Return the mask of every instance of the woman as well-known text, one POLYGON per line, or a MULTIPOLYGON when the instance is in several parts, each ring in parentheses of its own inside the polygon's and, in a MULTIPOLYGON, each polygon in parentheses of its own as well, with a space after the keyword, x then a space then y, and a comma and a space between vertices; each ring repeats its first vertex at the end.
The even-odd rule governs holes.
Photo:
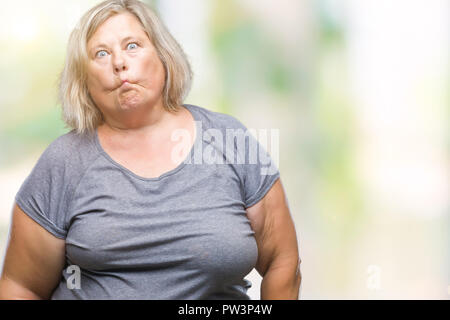
MULTIPOLYGON (((232 116, 207 110, 198 106, 181 104, 190 87, 192 73, 184 53, 152 10, 138 1, 114 1, 101 2, 86 13, 70 36, 65 67, 60 78, 60 94, 64 120, 72 130, 53 141, 44 152, 16 195, 9 241, 0 283, 0 297, 6 299, 248 299, 247 290, 252 284, 244 278, 255 266, 262 277, 261 299, 297 299, 301 280, 296 234, 278 172, 262 175, 262 161, 253 164, 225 162, 219 137, 230 129, 239 132, 246 131, 245 126, 232 116), (184 137, 183 142, 174 142, 174 136, 184 137)), ((233 144, 226 152, 234 151, 245 160, 245 147, 236 147, 233 135, 233 144)), ((250 144, 256 141, 251 135, 250 144)))

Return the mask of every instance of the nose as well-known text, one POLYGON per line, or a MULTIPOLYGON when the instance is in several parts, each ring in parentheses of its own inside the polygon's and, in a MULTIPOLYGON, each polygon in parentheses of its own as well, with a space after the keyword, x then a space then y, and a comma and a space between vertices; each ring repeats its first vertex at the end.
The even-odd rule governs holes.
POLYGON ((126 60, 123 57, 120 53, 114 55, 113 64, 113 66, 115 73, 119 73, 122 71, 126 71, 128 68, 126 60))

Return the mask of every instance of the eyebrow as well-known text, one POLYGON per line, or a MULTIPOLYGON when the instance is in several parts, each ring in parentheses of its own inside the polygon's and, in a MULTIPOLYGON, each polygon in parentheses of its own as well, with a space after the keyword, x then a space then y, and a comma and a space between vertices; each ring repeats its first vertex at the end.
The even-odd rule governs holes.
MULTIPOLYGON (((108 47, 106 44, 102 43, 97 43, 99 44, 95 44, 90 50, 91 53, 93 54, 97 53, 94 51, 100 47, 108 47)), ((127 36, 121 41, 122 45, 123 43, 128 41, 132 39, 135 39, 139 41, 143 41, 142 40, 139 36, 127 36)))

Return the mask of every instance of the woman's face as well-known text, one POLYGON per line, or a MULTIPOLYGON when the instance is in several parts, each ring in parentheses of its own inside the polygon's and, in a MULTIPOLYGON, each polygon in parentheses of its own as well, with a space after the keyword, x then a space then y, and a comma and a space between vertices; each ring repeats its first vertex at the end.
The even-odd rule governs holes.
POLYGON ((162 94, 165 78, 165 71, 162 63, 157 54, 156 50, 144 30, 138 19, 130 13, 121 13, 108 18, 104 23, 100 25, 87 44, 89 60, 88 65, 88 76, 87 86, 92 98, 103 114, 114 116, 120 113, 148 107, 162 102, 162 94))

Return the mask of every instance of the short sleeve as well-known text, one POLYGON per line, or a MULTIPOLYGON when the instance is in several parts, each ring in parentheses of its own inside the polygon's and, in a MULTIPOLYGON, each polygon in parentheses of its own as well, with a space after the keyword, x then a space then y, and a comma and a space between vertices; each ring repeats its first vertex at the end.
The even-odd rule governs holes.
MULTIPOLYGON (((241 160, 234 159, 242 163, 237 165, 239 166, 242 178, 242 184, 245 208, 251 207, 263 198, 271 188, 276 181, 280 178, 280 172, 272 156, 267 151, 265 147, 256 138, 256 130, 250 130, 238 120, 236 118, 238 130, 234 134, 235 136, 244 135, 234 140, 235 152, 241 160)), ((271 140, 271 131, 266 129, 267 136, 267 140, 271 140)))
POLYGON ((65 211, 67 208, 67 191, 65 174, 66 172, 66 163, 65 158, 67 157, 61 144, 61 139, 57 139, 50 144, 40 157, 30 173, 22 184, 15 197, 16 203, 27 215, 53 235, 59 238, 65 239, 67 232, 65 228, 65 211))

